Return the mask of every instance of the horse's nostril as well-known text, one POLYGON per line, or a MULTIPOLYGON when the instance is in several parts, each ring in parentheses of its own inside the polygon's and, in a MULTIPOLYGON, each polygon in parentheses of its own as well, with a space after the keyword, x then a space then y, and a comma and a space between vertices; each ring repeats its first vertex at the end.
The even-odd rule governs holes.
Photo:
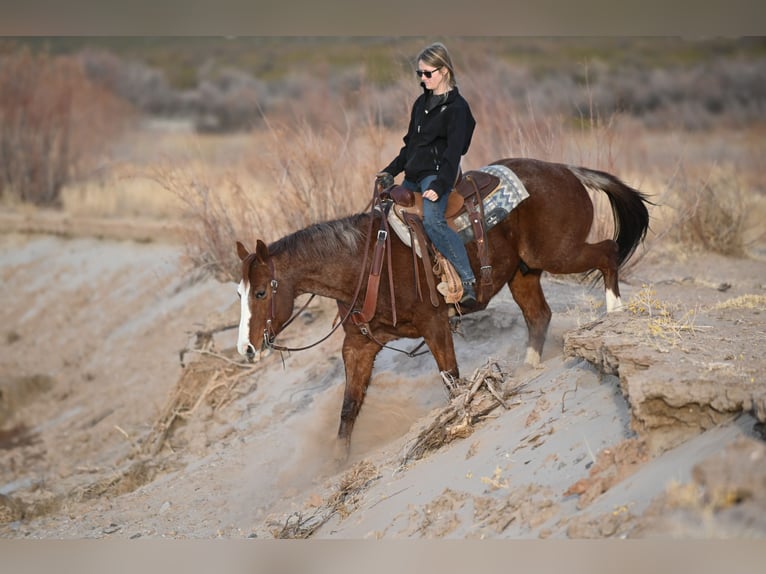
POLYGON ((250 359, 254 358, 255 354, 255 350, 252 344, 248 344, 248 345, 246 349, 246 354, 249 359, 250 359))

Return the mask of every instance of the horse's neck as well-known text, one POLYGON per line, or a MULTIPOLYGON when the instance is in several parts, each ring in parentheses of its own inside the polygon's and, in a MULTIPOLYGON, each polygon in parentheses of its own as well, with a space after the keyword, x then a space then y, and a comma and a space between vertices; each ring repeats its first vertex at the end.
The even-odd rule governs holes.
POLYGON ((362 262, 364 258, 364 245, 360 245, 359 253, 352 253, 350 249, 338 252, 327 253, 324 257, 292 256, 283 254, 277 262, 277 267, 282 269, 285 276, 289 276, 295 296, 307 293, 314 294, 336 300, 349 301, 353 295, 360 277, 362 262))

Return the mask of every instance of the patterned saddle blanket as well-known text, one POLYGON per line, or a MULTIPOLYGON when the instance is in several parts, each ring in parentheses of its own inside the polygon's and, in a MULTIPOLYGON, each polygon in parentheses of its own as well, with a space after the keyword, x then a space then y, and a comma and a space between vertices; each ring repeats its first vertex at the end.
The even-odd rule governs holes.
MULTIPOLYGON (((447 209, 445 215, 448 223, 459 235, 465 244, 473 240, 475 236, 469 213, 464 203, 464 197, 473 192, 473 184, 468 183, 472 178, 482 197, 485 233, 506 218, 513 208, 530 195, 521 181, 511 169, 501 165, 488 165, 477 170, 466 172, 458 182, 456 189, 451 192, 447 209)), ((405 244, 412 247, 413 243, 410 226, 407 222, 408 217, 416 216, 422 218, 422 195, 399 187, 390 191, 395 203, 388 215, 389 226, 405 244)), ((418 256, 422 257, 419 244, 415 241, 415 247, 418 256)))

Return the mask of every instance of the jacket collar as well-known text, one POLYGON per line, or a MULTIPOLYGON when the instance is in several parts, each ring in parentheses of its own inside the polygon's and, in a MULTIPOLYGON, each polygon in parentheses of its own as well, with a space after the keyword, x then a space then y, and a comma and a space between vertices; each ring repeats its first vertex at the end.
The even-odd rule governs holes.
MULTIPOLYGON (((454 86, 447 94, 447 99, 438 105, 444 105, 452 103, 457 97, 459 93, 457 86, 454 86)), ((421 85, 423 88, 423 93, 421 97, 424 99, 424 104, 426 104, 428 96, 432 95, 432 90, 426 89, 422 82, 421 85)))

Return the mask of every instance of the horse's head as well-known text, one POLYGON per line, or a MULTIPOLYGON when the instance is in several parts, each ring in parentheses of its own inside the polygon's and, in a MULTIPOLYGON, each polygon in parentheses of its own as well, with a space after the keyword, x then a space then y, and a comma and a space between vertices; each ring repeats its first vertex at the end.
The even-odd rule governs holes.
POLYGON ((241 242, 237 242, 237 252, 242 262, 242 278, 237 289, 241 302, 241 311, 237 347, 238 352, 252 360, 257 351, 270 346, 282 326, 289 318, 292 311, 294 299, 290 287, 281 283, 275 272, 274 260, 270 257, 267 246, 259 239, 254 253, 250 253, 241 242))

